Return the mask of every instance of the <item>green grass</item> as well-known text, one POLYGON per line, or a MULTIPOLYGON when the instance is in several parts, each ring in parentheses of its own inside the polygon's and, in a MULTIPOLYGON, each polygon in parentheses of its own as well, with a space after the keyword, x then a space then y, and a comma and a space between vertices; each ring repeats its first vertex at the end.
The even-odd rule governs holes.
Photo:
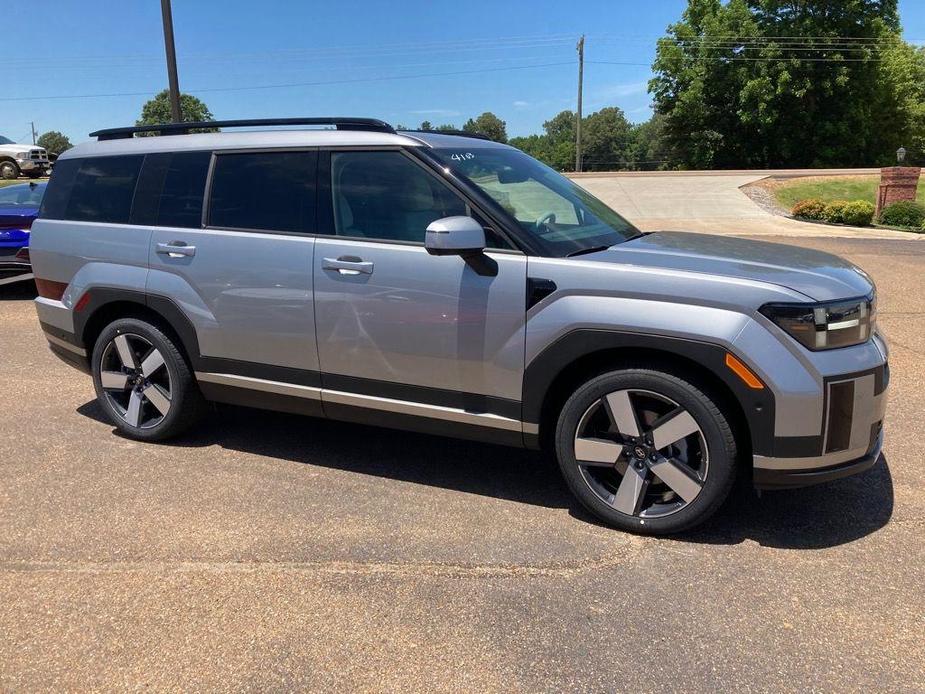
MULTIPOLYGON (((879 182, 879 175, 852 177, 845 176, 825 177, 814 177, 810 179, 798 178, 785 182, 773 192, 779 204, 789 210, 799 201, 811 198, 817 198, 825 202, 836 200, 865 200, 875 204, 879 182)), ((925 205, 925 177, 921 177, 917 193, 917 201, 925 205)))

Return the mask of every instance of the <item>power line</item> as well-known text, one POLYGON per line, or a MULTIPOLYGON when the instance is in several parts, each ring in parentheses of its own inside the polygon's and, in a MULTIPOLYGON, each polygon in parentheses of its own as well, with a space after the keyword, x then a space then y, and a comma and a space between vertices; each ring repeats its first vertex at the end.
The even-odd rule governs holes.
MULTIPOLYGON (((321 81, 247 86, 189 89, 186 93, 234 92, 239 91, 262 90, 299 87, 326 86, 356 83, 390 81, 487 73, 492 72, 509 71, 573 65, 572 61, 530 65, 490 68, 483 69, 408 75, 321 81)), ((139 96, 148 96, 152 94, 149 90, 142 92, 128 92, 97 94, 67 95, 51 95, 27 97, 0 97, 0 102, 48 100, 57 100, 139 96)))

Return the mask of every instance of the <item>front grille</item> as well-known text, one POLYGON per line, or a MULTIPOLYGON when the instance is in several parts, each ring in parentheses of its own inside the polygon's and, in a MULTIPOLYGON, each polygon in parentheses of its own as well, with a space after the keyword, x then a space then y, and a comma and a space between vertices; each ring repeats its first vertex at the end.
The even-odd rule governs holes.
POLYGON ((31 149, 30 152, 30 160, 43 160, 47 159, 47 154, 46 150, 42 149, 31 149))

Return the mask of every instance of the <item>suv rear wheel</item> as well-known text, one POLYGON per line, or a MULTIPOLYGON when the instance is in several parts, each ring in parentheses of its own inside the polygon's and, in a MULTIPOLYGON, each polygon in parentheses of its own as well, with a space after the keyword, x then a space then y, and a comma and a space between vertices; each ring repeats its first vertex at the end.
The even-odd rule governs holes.
POLYGON ((92 358, 93 380, 98 400, 112 423, 127 436, 141 440, 157 440, 176 436, 191 426, 203 412, 204 401, 186 362, 173 341, 156 326, 139 319, 127 318, 114 321, 103 330, 96 342, 92 358))
POLYGON ((684 531, 706 520, 726 499, 735 477, 736 445, 729 422, 714 399, 690 382, 673 374, 642 368, 610 372, 594 378, 576 390, 561 410, 556 433, 556 451, 560 468, 572 492, 587 509, 608 524, 633 532, 656 535, 684 531))

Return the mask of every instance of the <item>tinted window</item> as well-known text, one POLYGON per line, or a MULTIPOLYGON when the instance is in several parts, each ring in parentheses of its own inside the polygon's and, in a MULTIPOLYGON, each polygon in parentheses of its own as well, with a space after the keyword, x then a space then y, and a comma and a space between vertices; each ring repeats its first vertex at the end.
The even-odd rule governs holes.
POLYGON ((426 227, 432 222, 443 217, 469 214, 465 202, 434 176, 400 152, 336 152, 332 154, 332 189, 336 234, 346 236, 402 241, 424 242, 426 227))
POLYGON ((201 227, 202 206, 207 174, 211 156, 211 152, 185 152, 173 154, 164 181, 157 218, 157 226, 168 226, 197 228, 201 227))
POLYGON ((129 156, 97 157, 82 160, 74 180, 65 216, 67 220, 80 221, 91 221, 109 223, 128 223, 136 184, 144 155, 130 155, 129 156))
POLYGON ((65 159, 57 162, 54 167, 39 212, 39 218, 56 219, 65 219, 68 203, 76 176, 81 164, 81 159, 65 159))
POLYGON ((317 153, 313 152, 273 152, 269 153, 219 154, 214 171, 210 198, 209 225, 219 227, 297 232, 314 232, 315 192, 317 153))

